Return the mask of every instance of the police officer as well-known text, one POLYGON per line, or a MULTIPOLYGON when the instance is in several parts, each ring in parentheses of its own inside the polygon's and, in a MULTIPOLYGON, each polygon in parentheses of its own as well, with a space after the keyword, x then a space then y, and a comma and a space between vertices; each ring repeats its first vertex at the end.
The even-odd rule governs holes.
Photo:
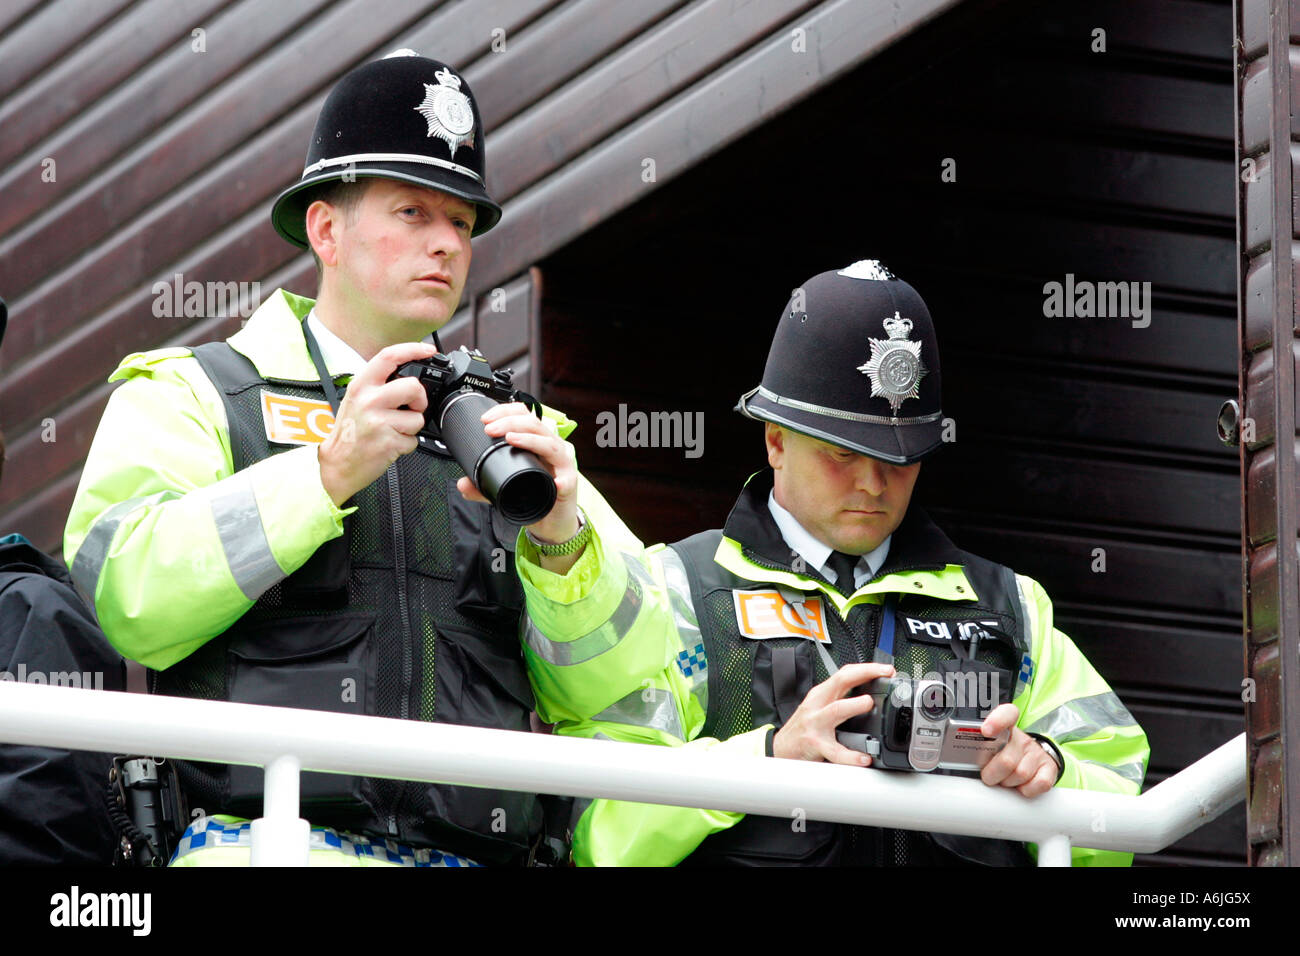
MULTIPOLYGON (((21 533, 0 534, 0 683, 15 681, 125 691, 126 679, 123 661, 108 644, 61 563, 35 548, 21 533)), ((118 838, 103 797, 112 760, 108 754, 5 743, 0 745, 0 864, 62 864, 103 865, 112 861, 118 838)), ((0 343, 7 325, 7 305, 0 298, 0 343)), ((0 474, 5 462, 5 439, 0 433, 0 474)))
MULTIPOLYGON (((461 298, 471 259, 471 239, 496 225, 502 211, 485 189, 484 135, 477 102, 459 73, 445 64, 401 50, 344 75, 322 105, 301 179, 276 198, 271 220, 285 239, 314 253, 321 273, 316 302, 278 289, 227 342, 129 355, 109 378, 125 383, 112 395, 91 449, 66 529, 65 550, 76 584, 93 602, 105 632, 123 654, 148 666, 151 692, 527 731, 534 702, 517 642, 522 596, 512 565, 518 529, 487 505, 446 450, 418 441, 427 399, 416 379, 388 380, 401 363, 431 357, 435 347, 418 341, 450 320, 461 298)), ((544 833, 543 803, 535 795, 324 774, 303 775, 303 814, 314 823, 312 862, 435 865, 508 864, 536 858, 544 833)), ((261 769, 185 762, 180 777, 191 807, 202 813, 180 841, 177 864, 238 863, 248 860, 249 817, 261 812, 261 769)), ((559 493, 556 510, 530 529, 539 541, 559 546, 574 536, 577 508, 619 526, 597 493, 578 476, 566 441, 572 422, 549 409, 543 422, 521 403, 496 406, 485 418, 485 432, 538 453, 554 472, 559 493)), ((617 685, 620 671, 596 654, 572 670, 617 685)))
MULTIPOLYGON (((937 680, 954 693, 958 717, 974 719, 985 736, 1007 741, 978 773, 983 782, 1034 797, 1055 786, 1131 794, 1139 790, 1149 753, 1144 732, 1072 642, 1052 626, 1052 605, 1038 582, 957 548, 910 499, 922 460, 944 445, 937 341, 928 309, 916 291, 873 259, 815 276, 796 291, 781 316, 760 386, 742 396, 737 411, 764 424, 769 469, 750 478, 723 528, 643 551, 627 552, 594 520, 587 547, 564 578, 538 565, 533 545, 522 545, 519 565, 530 617, 525 638, 530 665, 540 669, 557 645, 604 621, 625 644, 670 645, 664 668, 647 676, 645 689, 610 703, 591 720, 561 709, 542 713, 568 733, 867 767, 878 761, 855 721, 876 706, 862 685, 892 677, 937 680)), ((1024 846, 1001 841, 810 822, 800 829, 787 819, 599 800, 585 807, 574 837, 574 857, 582 864, 744 864, 1007 865, 1030 862, 1024 846)), ((1132 856, 1076 848, 1075 865, 1128 863, 1132 856)))

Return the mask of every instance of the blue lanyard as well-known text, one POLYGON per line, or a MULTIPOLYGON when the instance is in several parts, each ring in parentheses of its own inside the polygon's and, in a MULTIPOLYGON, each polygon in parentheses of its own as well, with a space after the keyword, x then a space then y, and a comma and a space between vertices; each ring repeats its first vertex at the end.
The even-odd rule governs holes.
POLYGON ((893 650, 895 623, 895 609, 897 601, 897 593, 890 592, 884 600, 881 632, 877 647, 878 651, 892 656, 893 650))

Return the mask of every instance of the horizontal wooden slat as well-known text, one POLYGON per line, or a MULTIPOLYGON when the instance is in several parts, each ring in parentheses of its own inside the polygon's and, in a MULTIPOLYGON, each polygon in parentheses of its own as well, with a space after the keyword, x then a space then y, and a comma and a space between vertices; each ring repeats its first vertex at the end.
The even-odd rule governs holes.
POLYGON ((475 344, 494 366, 506 358, 520 354, 528 348, 530 333, 529 321, 533 306, 531 278, 526 274, 521 277, 489 291, 478 299, 475 320, 475 344))
MULTIPOLYGON (((1002 98, 1001 121, 1032 126, 1042 115, 1064 111, 1078 130, 1137 131, 1143 136, 1181 137, 1194 140, 1233 143, 1233 92, 1231 84, 1205 79, 1143 72, 1139 79, 1118 68, 1073 70, 1068 88, 1059 83, 1061 61, 1047 57, 1014 61, 989 80, 988 93, 1002 98)), ((1098 56, 1084 53, 1079 57, 1095 64, 1098 56)))
POLYGON ((34 12, 0 39, 0 99, 4 98, 25 81, 34 76, 129 4, 132 0, 57 0, 34 12))
MULTIPOLYGON (((644 543, 673 542, 704 529, 722 526, 730 509, 734 505, 738 488, 725 491, 691 485, 688 480, 666 480, 657 476, 610 473, 587 467, 579 454, 578 465, 583 474, 611 505, 627 525, 644 543)), ((565 411, 547 398, 543 389, 542 402, 565 411)))
POLYGON ((79 470, 84 462, 112 387, 106 385, 89 392, 76 402, 64 407, 44 409, 45 414, 29 431, 15 434, 6 431, 5 467, 3 480, 0 484, 0 510, 39 491, 53 481, 72 470, 79 470))
POLYGON ((1243 673, 1242 640, 1240 632, 1180 626, 1175 621, 1166 623, 1157 616, 1149 621, 1099 619, 1086 611, 1056 609, 1055 626, 1070 637, 1111 684, 1141 685, 1169 690, 1231 695, 1240 693, 1243 673), (1158 669, 1151 668, 1152 659, 1161 662, 1158 669))
POLYGON ((1241 55, 1243 62, 1259 55, 1266 50, 1268 38, 1270 0, 1243 0, 1239 6, 1241 21, 1241 34, 1242 46, 1241 55))
POLYGON ((13 0, 0 8, 0 38, 4 37, 9 31, 18 29, 24 21, 35 8, 42 4, 46 0, 13 0))
POLYGON ((1046 361, 1086 362, 1098 367, 1182 373, 1207 383, 1212 377, 1223 385, 1236 380, 1236 324, 1231 316, 1155 304, 1149 327, 1138 330, 1121 318, 1048 318, 1043 315, 1043 281, 1062 281, 1060 274, 1032 285, 1005 289, 992 284, 986 304, 963 305, 961 291, 969 282, 970 275, 935 270, 932 277, 916 277, 914 284, 922 290, 933 313, 942 348, 995 349, 1002 354, 1046 361), (996 334, 989 332, 990 323, 998 328, 996 334))
MULTIPOLYGON (((971 216, 949 221, 952 238, 971 253, 960 265, 967 276, 982 270, 1045 281, 1064 282, 1067 273, 1081 280, 1152 282, 1155 298, 1176 293, 1228 300, 1235 294, 1235 244, 1232 234, 1184 233, 1111 222, 1073 223, 1074 229, 1087 230, 1088 243, 1061 242, 1061 236, 1069 221, 1025 213, 1010 212, 999 216, 995 225, 971 216), (1015 261, 1008 261, 1005 254, 1010 246, 1016 249, 1015 261), (1122 272, 1116 268, 1116 262, 1124 262, 1122 272)), ((1131 334, 1138 335, 1149 329, 1132 328, 1131 334)))
MULTIPOLYGON (((1085 150, 1066 131, 1012 128, 990 137, 980 116, 965 116, 958 126, 922 126, 908 139, 910 161, 896 168, 897 180, 929 192, 945 191, 949 201, 959 206, 979 196, 1015 197, 1018 204, 1045 202, 1034 210, 1046 219, 1071 218, 1082 212, 1094 216, 1099 208, 1112 207, 1116 213, 1132 216, 1137 212, 1152 217, 1217 219, 1230 229, 1235 215, 1234 168, 1231 154, 1220 157, 1181 154, 1164 148, 1090 142, 1085 150), (955 182, 943 183, 938 176, 944 158, 954 159, 955 182)), ((866 142, 853 156, 860 163, 886 167, 897 159, 890 141, 866 142)))
POLYGON ((932 508, 938 522, 961 548, 1010 566, 1038 580, 1058 606, 1131 608, 1154 614, 1159 612, 1213 614, 1217 625, 1229 625, 1241 616, 1240 555, 1234 552, 1127 541, 1098 534, 1088 536, 1029 531, 1016 528, 994 528, 978 524, 980 513, 956 514, 947 509, 932 508), (1104 549, 1106 572, 1092 572, 1096 548, 1104 549))
POLYGON ((1211 710, 1129 703, 1129 710, 1146 732, 1152 743, 1151 767, 1165 773, 1174 773, 1197 761, 1244 731, 1244 716, 1240 713, 1228 714, 1211 710))
POLYGON ((148 0, 134 6, 23 87, 21 91, 5 99, 0 97, 0 128, 6 132, 0 139, 0 167, 72 119, 169 47, 190 42, 192 29, 227 4, 230 0, 148 0))
POLYGON ((34 496, 28 498, 4 514, 5 526, 23 534, 38 548, 56 557, 61 556, 63 535, 79 479, 79 471, 64 476, 34 496))
POLYGON ((1233 28, 1231 5, 1207 3, 1202 0, 1163 0, 1157 3, 1136 3, 1131 0, 1090 0, 1086 5, 1058 4, 1051 7, 1051 17, 1024 19, 1021 36, 1057 42, 1060 47, 1099 57, 1107 54, 1128 57, 1157 54, 1156 62, 1197 59, 1214 60, 1226 65, 1231 64, 1233 28), (1095 28, 1105 29, 1106 53, 1092 54, 1093 32, 1095 28))
POLYGON ((944 394, 961 396, 962 401, 953 404, 958 439, 974 430, 983 442, 991 435, 1095 443, 1109 448, 1195 452, 1232 466, 1238 455, 1219 441, 1214 425, 1222 403, 1232 393, 1202 394, 1181 389, 1092 380, 1079 375, 1065 375, 1061 370, 1031 371, 1025 367, 1000 362, 985 353, 972 356, 950 348, 945 355, 944 394), (1000 382, 996 401, 984 400, 992 380, 1000 382))

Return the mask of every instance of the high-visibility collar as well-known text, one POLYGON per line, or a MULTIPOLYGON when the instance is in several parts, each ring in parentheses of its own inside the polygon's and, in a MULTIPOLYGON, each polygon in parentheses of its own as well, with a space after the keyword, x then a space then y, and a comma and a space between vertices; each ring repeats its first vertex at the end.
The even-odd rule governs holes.
POLYGON ((827 595, 843 618, 856 604, 881 602, 885 593, 893 592, 922 595, 946 601, 977 601, 978 596, 963 569, 963 554, 919 507, 911 506, 894 535, 886 563, 872 579, 848 597, 811 574, 798 572, 792 567, 793 557, 765 503, 772 484, 772 471, 763 471, 750 478, 728 518, 714 560, 737 576, 758 582, 779 584, 827 595))
MULTIPOLYGON (((303 322, 314 305, 314 300, 277 289, 253 314, 243 328, 228 339, 229 344, 252 362, 262 376, 270 380, 309 383, 318 383, 320 379, 308 352, 303 332, 303 322)), ((348 370, 331 366, 328 371, 336 377, 349 374, 348 370)))

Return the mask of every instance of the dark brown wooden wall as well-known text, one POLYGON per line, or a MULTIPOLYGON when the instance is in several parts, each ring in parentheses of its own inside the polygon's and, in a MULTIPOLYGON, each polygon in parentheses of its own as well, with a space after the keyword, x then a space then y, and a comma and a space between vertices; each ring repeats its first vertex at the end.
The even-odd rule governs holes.
MULTIPOLYGON (((1058 623, 1117 689, 1149 733, 1153 749, 1149 786, 1242 732, 1239 484, 1236 454, 1218 443, 1214 422, 1221 402, 1237 395, 1231 6, 1226 2, 1158 0, 1055 4, 1019 0, 1002 6, 965 4, 542 262, 546 281, 541 334, 544 397, 584 423, 575 439, 583 469, 647 540, 669 540, 721 523, 744 477, 764 465, 760 427, 730 411, 738 395, 759 381, 770 337, 791 289, 816 272, 880 256, 924 294, 938 325, 947 412, 957 421, 957 441, 923 467, 917 497, 963 546, 1038 578, 1054 599, 1058 623), (601 448, 595 441, 595 416, 618 406, 705 413, 704 455, 689 460, 682 449, 601 448), (1142 330, 1121 318, 1047 318, 1042 286, 1069 273, 1080 279, 1150 281, 1155 315, 1142 330), (1090 52, 1093 28, 1106 30, 1106 53, 1090 52), (956 182, 940 181, 943 159, 956 160, 956 182), (1104 549, 1105 572, 1093 572, 1095 549, 1104 549)), ((1147 863, 1242 863, 1245 849, 1244 808, 1240 807, 1147 863)))
MULTIPOLYGON (((756 383, 774 322, 789 290, 811 274, 865 256, 882 256, 925 293, 940 324, 949 411, 959 422, 958 442, 924 471, 920 496, 960 542, 1040 578, 1057 601, 1059 619, 1132 705, 1154 739, 1153 782, 1191 761, 1239 730, 1240 616, 1235 459, 1213 442, 1213 412, 1234 391, 1231 22, 1226 2, 1100 0, 1089 5, 937 0, 882 5, 854 0, 650 0, 633 4, 599 0, 100 0, 17 1, 0 10, 0 290, 12 309, 0 360, 0 423, 10 448, 0 495, 0 530, 19 530, 56 553, 81 465, 109 391, 103 378, 127 352, 229 335, 239 319, 155 319, 150 288, 156 280, 247 281, 311 292, 311 261, 278 238, 267 221, 272 196, 298 176, 314 117, 329 86, 349 67, 404 45, 460 66, 478 96, 488 129, 489 186, 507 209, 501 227, 477 242, 468 303, 443 336, 449 344, 474 340, 544 385, 546 398, 580 419, 580 462, 647 539, 667 539, 720 522, 743 476, 763 464, 755 426, 729 413, 736 394, 756 383), (1065 275, 1152 281, 1158 310, 1150 329, 1132 330, 1115 320, 1044 319, 1041 284, 1065 275), (617 406, 706 412, 705 455, 595 448, 594 414, 617 406), (1087 52, 1092 27, 1108 29, 1108 53, 1087 52), (541 336, 533 332, 539 264, 543 282, 541 336), (1088 572, 1093 547, 1107 549, 1107 573, 1088 572), (957 182, 939 182, 942 158, 957 159, 957 182), (508 313, 493 312, 493 289, 504 289, 508 313), (492 51, 493 29, 505 30, 506 50, 492 51)), ((1240 814, 1204 830, 1163 860, 1239 861, 1243 840, 1240 814)))

